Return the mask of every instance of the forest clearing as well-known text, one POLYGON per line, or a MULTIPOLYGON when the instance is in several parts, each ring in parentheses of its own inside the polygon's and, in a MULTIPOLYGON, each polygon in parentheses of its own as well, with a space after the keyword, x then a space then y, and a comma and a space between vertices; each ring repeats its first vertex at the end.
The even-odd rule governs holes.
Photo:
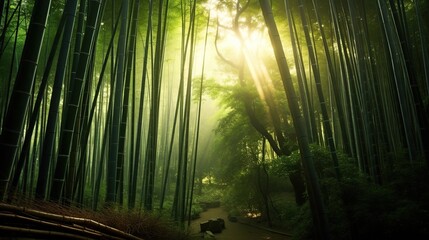
POLYGON ((52 236, 69 238, 110 239, 191 239, 211 236, 214 227, 217 239, 388 239, 399 238, 425 239, 429 237, 429 78, 429 0, 78 0, 0 0, 0 238, 48 238, 52 236), (227 229, 218 230, 225 222, 227 229))

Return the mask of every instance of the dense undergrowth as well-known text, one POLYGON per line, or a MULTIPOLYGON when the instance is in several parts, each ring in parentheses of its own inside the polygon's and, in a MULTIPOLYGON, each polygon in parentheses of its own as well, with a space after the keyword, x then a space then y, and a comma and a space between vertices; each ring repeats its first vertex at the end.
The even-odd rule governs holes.
MULTIPOLYGON (((341 175, 341 180, 336 179, 328 151, 320 147, 312 146, 312 150, 321 185, 331 239, 395 239, 399 238, 410 239, 429 239, 429 174, 425 163, 413 162, 396 157, 390 166, 383 166, 381 182, 377 184, 365 174, 360 173, 351 160, 343 155, 339 155, 341 175)), ((243 210, 252 210, 261 212, 258 222, 262 224, 269 224, 274 227, 283 229, 292 234, 294 239, 313 239, 313 227, 308 200, 303 206, 298 206, 294 203, 289 186, 285 183, 288 174, 299 169, 299 152, 294 152, 291 156, 281 159, 274 160, 268 164, 270 175, 270 190, 268 195, 269 215, 267 213, 267 208, 257 182, 257 170, 250 170, 237 177, 224 196, 225 202, 231 212, 237 214, 242 214, 243 210)))
MULTIPOLYGON (((402 158, 391 159, 392 165, 382 168, 382 183, 376 184, 364 174, 360 174, 354 165, 344 156, 340 156, 340 168, 342 177, 340 181, 333 177, 333 169, 329 163, 329 154, 325 149, 313 147, 316 167, 318 169, 329 223, 330 232, 332 239, 393 239, 402 238, 425 239, 429 237, 429 186, 427 185, 429 178, 427 167, 424 163, 411 162, 402 158)), ((311 218, 308 203, 298 209, 293 222, 297 226, 295 234, 297 239, 311 239, 312 222, 307 220, 311 218)))

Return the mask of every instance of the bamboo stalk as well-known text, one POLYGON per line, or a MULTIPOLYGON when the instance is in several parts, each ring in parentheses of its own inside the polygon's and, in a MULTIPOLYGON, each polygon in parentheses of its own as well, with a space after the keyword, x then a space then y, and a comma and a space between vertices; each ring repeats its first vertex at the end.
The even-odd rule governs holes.
POLYGON ((275 55, 278 67, 280 72, 285 93, 293 120, 294 126, 297 136, 302 162, 305 177, 307 181, 307 188, 309 196, 310 206, 312 212, 313 220, 315 227, 315 233, 318 239, 329 239, 329 235, 326 214, 321 192, 320 185, 313 162, 313 157, 309 147, 308 137, 301 112, 298 105, 298 98, 296 95, 292 80, 280 37, 271 7, 268 0, 259 0, 266 26, 269 30, 270 39, 275 55))
POLYGON ((81 52, 79 56, 79 66, 76 75, 72 80, 72 91, 69 97, 68 103, 65 108, 65 113, 67 117, 64 122, 60 137, 60 142, 58 151, 57 164, 55 168, 54 176, 52 182, 52 187, 50 195, 50 199, 57 201, 61 200, 67 167, 70 157, 72 141, 76 125, 79 107, 79 103, 81 98, 86 75, 88 71, 88 64, 90 61, 92 50, 95 40, 96 25, 99 24, 98 17, 101 11, 101 6, 102 0, 91 0, 89 3, 91 13, 88 14, 88 21, 85 34, 82 43, 81 52))
POLYGON ((34 6, 32 17, 25 42, 22 56, 9 104, 4 116, 2 127, 2 132, 0 136, 0 151, 3 156, 1 163, 0 180, 0 198, 2 199, 6 191, 13 168, 15 160, 22 136, 26 117, 26 113, 29 107, 30 97, 30 93, 35 81, 36 72, 43 41, 43 37, 45 32, 45 28, 49 14, 50 6, 51 1, 37 1, 34 6))

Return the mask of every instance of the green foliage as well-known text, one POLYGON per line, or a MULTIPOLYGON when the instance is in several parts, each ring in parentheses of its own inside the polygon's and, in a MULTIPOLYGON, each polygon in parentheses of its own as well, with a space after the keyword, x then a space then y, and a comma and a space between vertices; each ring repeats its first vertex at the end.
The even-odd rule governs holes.
MULTIPOLYGON (((285 177, 293 173, 301 171, 301 156, 299 150, 293 152, 288 156, 282 156, 273 160, 272 167, 272 172, 277 175, 285 177)), ((325 176, 334 177, 335 173, 332 160, 330 152, 326 149, 314 144, 309 146, 313 156, 313 160, 317 171, 320 176, 325 176)), ((352 177, 358 174, 352 163, 348 160, 347 156, 341 153, 337 153, 339 160, 340 164, 341 172, 345 171, 344 174, 347 177, 352 177)))
POLYGON ((195 202, 192 206, 191 211, 191 219, 195 219, 199 218, 201 212, 205 211, 204 210, 202 206, 196 203, 195 202))
MULTIPOLYGON (((172 219, 171 214, 172 216, 173 206, 173 199, 172 197, 168 197, 168 198, 164 200, 163 208, 162 209, 155 207, 153 212, 160 218, 164 220, 168 221, 172 219)), ((196 198, 194 198, 191 210, 191 220, 193 220, 199 218, 199 214, 204 211, 204 210, 196 198)), ((186 212, 185 220, 187 220, 189 215, 188 214, 188 209, 186 212)))
MULTIPOLYGON (((269 202, 270 219, 273 226, 284 229, 288 229, 296 224, 295 220, 288 218, 295 215, 299 210, 296 206, 292 187, 289 181, 285 181, 285 178, 269 174, 269 185, 267 189, 265 185, 263 185, 263 193, 258 181, 258 177, 261 177, 261 183, 266 181, 262 170, 262 166, 258 164, 255 164, 250 166, 244 171, 236 175, 232 181, 226 187, 222 201, 223 204, 231 215, 238 216, 244 216, 247 212, 261 213, 261 217, 257 218, 257 223, 264 223, 268 220, 266 207, 264 203, 264 197, 267 197, 269 202)), ((270 172, 272 167, 271 163, 267 161, 266 166, 270 172)))
POLYGON ((245 210, 253 210, 260 209, 260 202, 257 184, 256 181, 256 177, 253 171, 247 171, 234 178, 233 182, 229 185, 227 189, 223 198, 223 204, 229 211, 241 213, 245 210))
POLYGON ((287 156, 282 156, 273 160, 271 170, 273 174, 286 178, 286 177, 299 171, 300 171, 301 165, 299 153, 298 151, 294 151, 291 155, 287 156))
POLYGON ((195 201, 198 203, 210 203, 214 201, 219 201, 223 196, 223 187, 221 186, 216 185, 212 184, 204 184, 203 187, 202 193, 195 197, 195 201))
MULTIPOLYGON (((400 237, 407 238, 427 238, 429 234, 429 192, 427 168, 423 164, 398 161, 387 175, 388 183, 380 186, 373 183, 365 176, 360 174, 356 167, 340 154, 340 167, 343 177, 340 182, 335 179, 329 159, 329 152, 320 147, 311 146, 320 180, 329 222, 330 232, 332 239, 391 239, 400 237)), ((295 239, 311 239, 312 226, 310 209, 307 203, 299 208, 288 207, 281 210, 286 219, 287 223, 294 226, 293 231, 295 239)), ((297 165, 296 152, 289 157, 275 161, 273 172, 286 176, 288 172, 297 171, 293 167, 297 165)))

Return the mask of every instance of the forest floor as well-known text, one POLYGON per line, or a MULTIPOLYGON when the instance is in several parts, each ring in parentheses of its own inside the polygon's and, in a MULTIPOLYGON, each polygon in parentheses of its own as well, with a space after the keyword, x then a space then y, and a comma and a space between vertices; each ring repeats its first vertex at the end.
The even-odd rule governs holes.
POLYGON ((291 239, 290 235, 271 229, 261 226, 247 223, 241 220, 234 222, 228 221, 228 213, 221 207, 216 208, 211 208, 206 211, 201 213, 199 218, 191 222, 190 231, 192 237, 195 237, 195 239, 203 237, 203 233, 200 233, 200 223, 208 220, 217 218, 221 218, 225 220, 225 229, 220 233, 215 234, 215 239, 228 240, 263 240, 261 239, 269 240, 287 240, 291 239))

